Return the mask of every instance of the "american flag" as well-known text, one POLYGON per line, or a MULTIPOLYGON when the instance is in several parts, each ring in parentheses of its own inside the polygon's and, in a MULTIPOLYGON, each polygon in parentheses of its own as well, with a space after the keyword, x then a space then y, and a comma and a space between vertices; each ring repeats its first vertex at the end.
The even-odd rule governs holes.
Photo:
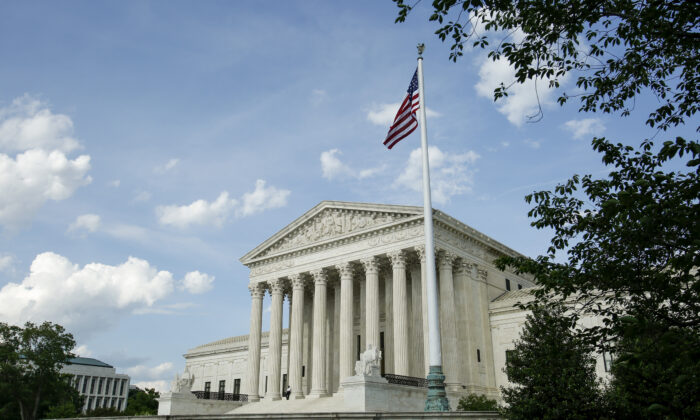
POLYGON ((389 150, 401 140, 409 135, 417 128, 418 124, 416 113, 420 106, 418 87, 417 69, 408 87, 407 94, 400 107, 396 115, 392 125, 383 144, 385 144, 389 150))

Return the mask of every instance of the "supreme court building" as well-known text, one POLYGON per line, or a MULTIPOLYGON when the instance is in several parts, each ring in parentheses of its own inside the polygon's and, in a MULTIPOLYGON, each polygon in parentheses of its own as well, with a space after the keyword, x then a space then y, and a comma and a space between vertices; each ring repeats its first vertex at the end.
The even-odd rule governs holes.
MULTIPOLYGON (((492 262, 501 255, 518 256, 517 252, 440 211, 434 210, 435 255, 427 256, 424 249, 423 207, 323 201, 242 257, 240 261, 250 269, 248 289, 251 297, 250 335, 228 338, 193 348, 185 354, 187 370, 194 375, 193 390, 247 395, 250 402, 278 400, 289 384, 293 399, 323 397, 338 393, 341 380, 354 375, 354 363, 369 344, 382 350, 382 373, 425 379, 428 368, 428 329, 425 274, 426 258, 436 258, 443 369, 448 396, 456 403, 455 396, 476 393, 498 398, 500 386, 508 384, 503 368, 507 351, 518 337, 526 315, 515 304, 531 297, 527 290, 535 285, 531 279, 496 269, 492 262), (266 293, 271 297, 270 325, 262 326, 263 299, 266 293), (289 316, 289 325, 282 325, 285 300, 289 316)), ((604 368, 602 358, 598 369, 602 375, 604 368)))

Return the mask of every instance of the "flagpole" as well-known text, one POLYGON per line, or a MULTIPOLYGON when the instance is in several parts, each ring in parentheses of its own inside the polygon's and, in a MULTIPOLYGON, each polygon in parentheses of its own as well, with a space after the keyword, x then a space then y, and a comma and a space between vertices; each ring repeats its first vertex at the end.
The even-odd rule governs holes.
POLYGON ((418 83, 419 95, 421 103, 419 109, 419 121, 421 137, 423 168, 424 227, 427 286, 427 295, 429 342, 429 357, 428 392, 424 411, 449 411, 449 405, 446 394, 444 381, 445 377, 442 371, 440 325, 438 307, 433 225, 429 169, 429 161, 427 141, 426 110, 423 76, 423 58, 424 44, 418 44, 418 83))

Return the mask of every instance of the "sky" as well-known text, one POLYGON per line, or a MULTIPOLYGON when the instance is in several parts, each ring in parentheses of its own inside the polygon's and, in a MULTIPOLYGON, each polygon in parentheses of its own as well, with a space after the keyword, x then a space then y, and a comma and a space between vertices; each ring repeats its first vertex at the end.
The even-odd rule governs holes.
MULTIPOLYGON (((424 67, 433 206, 529 257, 546 252, 550 233, 530 228, 524 196, 532 191, 551 188, 575 174, 607 172, 590 146, 591 137, 603 135, 630 145, 649 135, 642 113, 623 119, 615 115, 579 113, 575 101, 561 108, 555 101, 560 92, 577 93, 573 76, 563 79, 560 90, 538 89, 545 117, 535 124, 527 120, 538 108, 533 84, 516 85, 506 99, 494 103, 492 91, 501 81, 512 82, 512 71, 506 62, 489 60, 483 50, 470 51, 456 64, 448 60, 449 46, 436 39, 427 4, 415 10, 404 24, 393 24, 397 11, 391 0, 345 2, 309 1, 175 1, 67 2, 5 1, 0 11, 0 321, 16 324, 49 321, 64 325, 77 341, 76 353, 112 364, 139 386, 166 391, 175 374, 184 370, 184 353, 192 347, 249 331, 248 270, 237 259, 324 199, 422 206, 419 131, 388 151, 381 144, 416 67, 416 44, 426 43, 424 67)), ((269 295, 265 302, 263 329, 269 328, 269 295)))

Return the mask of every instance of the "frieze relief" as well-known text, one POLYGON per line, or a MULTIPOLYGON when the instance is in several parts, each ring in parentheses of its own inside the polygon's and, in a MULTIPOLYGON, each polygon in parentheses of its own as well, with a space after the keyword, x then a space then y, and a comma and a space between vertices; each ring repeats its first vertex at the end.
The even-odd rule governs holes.
POLYGON ((372 227, 389 223, 412 216, 405 214, 369 212, 362 212, 339 209, 326 209, 319 214, 296 229, 257 256, 261 257, 283 251, 300 247, 324 240, 330 239, 372 227))
POLYGON ((369 246, 373 247, 378 246, 382 244, 388 244, 403 241, 407 239, 418 237, 423 235, 423 231, 424 229, 422 225, 419 225, 408 229, 404 229, 379 235, 369 238, 367 242, 369 246))
POLYGON ((442 228, 436 226, 435 233, 435 239, 454 246, 465 251, 469 254, 482 259, 488 259, 490 260, 495 258, 495 253, 490 250, 487 251, 483 246, 472 239, 462 235, 457 235, 442 228))
POLYGON ((273 263, 251 268, 250 272, 250 276, 256 276, 273 272, 292 267, 295 265, 294 260, 285 260, 283 261, 275 262, 273 263))

